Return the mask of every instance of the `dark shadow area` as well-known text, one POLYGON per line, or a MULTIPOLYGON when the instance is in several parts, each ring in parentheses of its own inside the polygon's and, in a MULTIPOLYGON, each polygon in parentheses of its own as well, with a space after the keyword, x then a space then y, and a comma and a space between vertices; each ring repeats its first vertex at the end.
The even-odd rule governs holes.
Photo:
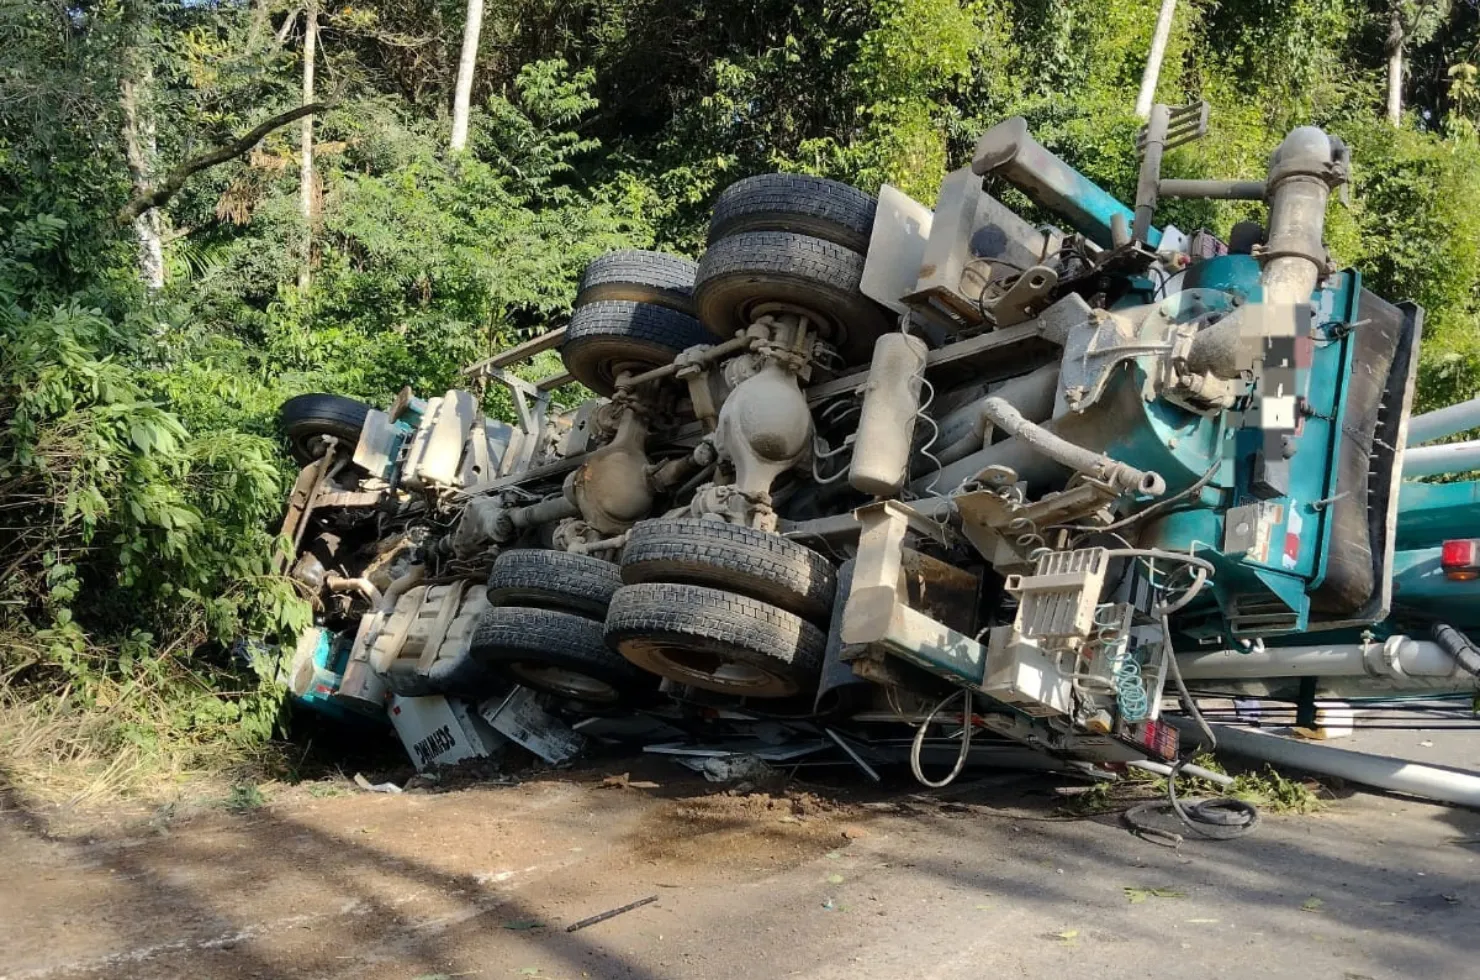
MULTIPOLYGON (((836 833, 840 824, 858 822, 868 835, 849 886, 881 894, 880 916, 891 916, 896 876, 990 897, 1000 906, 1068 922, 1087 920, 1084 939, 1133 944, 1149 954, 1169 943, 1164 927, 1126 904, 1123 887, 1168 887, 1219 908, 1258 938, 1258 959, 1275 958, 1288 940, 1315 931, 1359 930, 1371 964, 1400 977, 1448 976, 1474 956, 1474 909, 1480 906, 1480 878, 1458 844, 1451 867, 1436 867, 1432 843, 1406 839, 1396 820, 1380 842, 1369 838, 1384 807, 1404 808, 1413 802, 1365 795, 1346 813, 1271 819, 1251 837, 1229 842, 1189 840, 1176 850, 1132 838, 1114 813, 1075 818, 1062 813, 1064 779, 1024 773, 974 773, 946 790, 924 793, 892 770, 878 786, 840 772, 740 793, 710 784, 665 760, 638 756, 540 778, 579 785, 587 795, 547 809, 508 798, 566 843, 590 832, 593 818, 606 829, 599 844, 630 858, 632 888, 652 880, 665 859, 707 860, 746 884, 797 871, 773 892, 735 891, 737 913, 684 903, 683 893, 663 893, 660 904, 703 942, 721 946, 766 944, 760 961, 789 960, 798 969, 834 962, 867 924, 843 918, 823 920, 833 930, 813 944, 790 949, 782 938, 801 915, 817 914, 826 886, 805 866, 849 842, 836 833), (620 773, 659 785, 639 791, 601 783, 620 773), (722 846, 731 835, 745 835, 746 847, 738 856, 722 846), (826 836, 806 836, 824 813, 826 836), (1320 911, 1301 908, 1314 897, 1320 911)), ((519 940, 572 976, 649 978, 686 976, 681 961, 659 967, 616 951, 599 929, 570 934, 556 921, 508 934, 509 924, 543 922, 549 905, 629 887, 627 881, 587 882, 587 869, 505 884, 473 870, 460 874, 394 853, 363 828, 321 829, 270 808, 218 819, 225 827, 191 835, 188 823, 156 842, 91 840, 53 834, 46 812, 10 787, 0 772, 0 821, 11 834, 77 849, 112 888, 105 917, 131 953, 68 958, 76 967, 46 976, 349 976, 392 965, 407 976, 512 975, 521 964, 487 962, 485 951, 502 937, 519 940), (316 908, 289 908, 269 921, 221 896, 267 894, 296 874, 334 901, 316 908), (443 912, 412 914, 412 897, 429 893, 443 912), (160 863, 162 846, 183 872, 176 876, 160 863)), ((1462 838, 1480 834, 1480 813, 1425 808, 1462 838)), ((377 813, 435 804, 421 793, 376 800, 377 813)), ((411 824, 435 842, 449 811, 427 810, 411 824)), ((936 935, 900 939, 917 943, 922 967, 943 954, 936 935)), ((492 826, 496 827, 500 792, 483 790, 492 826)), ((515 854, 509 868, 534 858, 515 854)))
MULTIPOLYGON (((90 848, 88 854, 114 882, 126 882, 128 901, 114 904, 112 918, 135 928, 140 939, 128 952, 77 958, 74 969, 44 968, 34 974, 52 977, 88 976, 156 978, 162 976, 264 977, 352 975, 358 955, 339 957, 339 953, 391 953, 428 976, 469 975, 486 964, 461 963, 440 939, 447 926, 488 917, 484 928, 497 929, 500 922, 535 921, 535 911, 517 895, 477 881, 476 877, 449 874, 384 853, 375 847, 323 833, 265 811, 256 811, 234 823, 248 843, 239 862, 210 854, 212 875, 229 878, 243 892, 262 885, 248 858, 260 853, 283 854, 286 841, 295 841, 295 852, 311 854, 312 874, 324 888, 343 900, 339 914, 291 916, 255 926, 240 919, 229 906, 214 908, 199 891, 147 869, 132 846, 90 848), (363 884, 367 873, 395 876, 408 892, 421 887, 454 897, 465 908, 446 922, 418 922, 363 884), (258 947, 258 940, 302 925, 328 930, 317 957, 296 955, 290 964, 258 947), (150 931, 177 932, 182 924, 189 926, 189 937, 149 942, 150 931)), ((583 936, 548 927, 539 931, 541 950, 578 972, 601 960, 604 975, 656 980, 659 975, 613 956, 583 936)), ((42 809, 29 803, 0 771, 0 819, 8 828, 50 844, 88 844, 51 833, 42 809)), ((201 859, 184 848, 178 855, 182 867, 201 859)), ((22 980, 27 971, 7 975, 22 980)))

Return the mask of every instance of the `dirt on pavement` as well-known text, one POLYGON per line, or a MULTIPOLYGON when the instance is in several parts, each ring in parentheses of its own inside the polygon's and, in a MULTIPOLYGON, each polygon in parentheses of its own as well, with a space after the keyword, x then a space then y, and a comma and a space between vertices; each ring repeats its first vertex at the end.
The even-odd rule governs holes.
POLYGON ((339 977, 438 980, 454 977, 883 977, 1078 976, 1316 977, 1352 980, 1423 976, 1480 977, 1474 926, 1480 898, 1480 814, 1356 793, 1314 817, 1268 818, 1253 837, 1230 843, 1194 842, 1166 849, 1130 837, 1113 816, 1066 820, 1055 807, 1055 784, 1040 777, 988 781, 942 805, 908 791, 864 797, 796 787, 734 793, 680 776, 670 767, 623 779, 551 775, 512 786, 474 785, 439 793, 315 795, 314 787, 270 795, 267 805, 239 813, 214 811, 182 820, 122 821, 84 831, 10 793, 0 814, 0 849, 8 879, 0 894, 0 978, 339 977), (653 894, 658 901, 573 934, 566 925, 653 894))

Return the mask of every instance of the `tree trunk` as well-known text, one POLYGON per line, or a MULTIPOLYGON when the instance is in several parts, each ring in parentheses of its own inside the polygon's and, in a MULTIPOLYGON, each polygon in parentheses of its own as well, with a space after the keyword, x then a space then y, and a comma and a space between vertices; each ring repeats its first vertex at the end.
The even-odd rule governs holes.
MULTIPOLYGON (((301 120, 300 201, 300 212, 303 219, 303 234, 302 263, 299 274, 299 288, 306 289, 310 283, 313 234, 314 175, 313 164, 313 118, 310 114, 301 120)), ((302 81, 304 105, 312 104, 315 98, 314 84, 317 32, 317 0, 307 0, 304 10, 303 74, 302 81)))
MULTIPOLYGON (((127 78, 121 83, 121 103, 124 125, 123 133, 125 152, 135 196, 151 193, 157 159, 157 145, 156 130, 147 96, 152 86, 152 71, 145 66, 137 79, 127 78)), ((140 276, 150 290, 157 290, 163 287, 165 279, 163 252, 162 224, 158 208, 149 208, 136 216, 132 223, 138 243, 138 256, 140 276)))
POLYGON ((450 150, 455 153, 464 150, 467 144, 471 95, 478 54, 479 38, 483 16, 484 0, 468 0, 464 36, 454 96, 450 150))
POLYGON ((1176 0, 1162 0, 1135 107, 1135 114, 1142 119, 1149 119, 1161 68, 1174 19, 1176 0))
POLYGON ((1401 125, 1403 102, 1402 82, 1405 34, 1403 22, 1398 0, 1390 0, 1391 4, 1388 35, 1385 42, 1388 75, 1387 82, 1386 114, 1387 120, 1392 126, 1397 127, 1401 125))

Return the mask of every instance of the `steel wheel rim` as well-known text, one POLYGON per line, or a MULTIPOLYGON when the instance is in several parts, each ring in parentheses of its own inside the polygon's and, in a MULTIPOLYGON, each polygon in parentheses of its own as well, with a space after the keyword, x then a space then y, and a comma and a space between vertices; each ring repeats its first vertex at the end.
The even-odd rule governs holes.
POLYGON ((577 700, 591 702, 612 702, 618 700, 619 694, 613 686, 587 674, 547 664, 517 662, 509 665, 510 672, 529 686, 577 700))
POLYGON ((653 638, 636 638, 623 644, 624 652, 630 649, 639 656, 633 661, 667 678, 714 692, 744 696, 786 696, 796 693, 796 687, 785 678, 756 666, 723 656, 711 651, 686 647, 653 638))

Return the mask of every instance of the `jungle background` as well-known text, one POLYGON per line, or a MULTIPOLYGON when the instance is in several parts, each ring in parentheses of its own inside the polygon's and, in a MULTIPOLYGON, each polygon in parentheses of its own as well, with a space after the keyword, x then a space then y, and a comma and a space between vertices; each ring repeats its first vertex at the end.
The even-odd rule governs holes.
MULTIPOLYGON (((713 198, 730 182, 761 171, 799 171, 845 180, 873 193, 887 181, 930 204, 940 177, 967 159, 977 134, 1019 113, 1042 142, 1124 199, 1134 197, 1135 98, 1157 13, 1157 0, 166 0, 0 0, 0 772, 69 799, 154 792, 199 769, 280 764, 281 694, 241 662, 242 640, 274 643, 307 622, 308 608, 268 569, 275 527, 292 474, 273 422, 280 402, 297 393, 325 390, 384 404, 403 384, 433 394, 455 385, 459 366, 562 321, 585 262, 624 245, 697 255, 713 198), (452 117, 468 19, 481 16, 465 135, 452 117)), ((1293 125, 1322 125, 1352 144, 1355 169, 1350 205, 1332 207, 1328 243, 1380 293, 1427 307, 1420 408, 1471 396, 1480 385, 1480 16, 1474 0, 1182 0, 1156 95, 1172 105, 1203 98, 1212 105, 1210 136, 1168 156, 1167 175, 1261 178, 1268 153, 1293 125)), ((1166 206, 1157 220, 1225 233, 1248 205, 1187 201, 1166 206)))

